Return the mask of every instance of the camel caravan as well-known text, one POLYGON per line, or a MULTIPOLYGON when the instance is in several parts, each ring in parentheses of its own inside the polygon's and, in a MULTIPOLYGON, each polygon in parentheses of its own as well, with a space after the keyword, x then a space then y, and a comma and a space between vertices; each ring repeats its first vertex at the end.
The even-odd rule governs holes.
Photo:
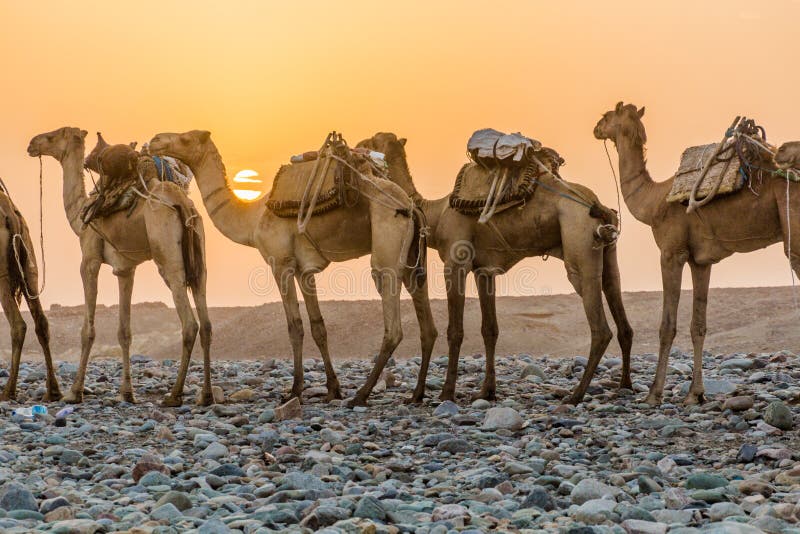
MULTIPOLYGON (((48 371, 44 401, 81 402, 94 338, 99 266, 110 265, 119 283, 119 343, 123 357, 119 401, 135 402, 130 366, 132 288, 137 265, 152 259, 171 293, 181 326, 182 353, 176 381, 161 404, 181 406, 188 369, 198 333, 203 354, 204 379, 196 400, 199 405, 214 404, 211 377, 211 328, 206 299, 206 253, 203 221, 188 194, 190 181, 195 179, 211 223, 232 242, 258 249, 275 278, 283 304, 293 356, 294 376, 288 402, 299 402, 304 390, 303 347, 304 336, 298 289, 306 306, 313 340, 323 359, 328 402, 343 396, 328 346, 326 326, 319 306, 315 276, 331 264, 369 255, 372 275, 381 303, 385 333, 373 367, 349 405, 364 406, 402 338, 400 299, 403 286, 411 296, 420 330, 421 363, 416 386, 406 402, 421 403, 425 395, 428 368, 437 335, 428 295, 427 248, 434 249, 443 263, 448 311, 448 365, 440 400, 455 401, 461 347, 467 275, 474 275, 482 319, 481 330, 485 348, 485 375, 473 399, 497 400, 495 355, 499 332, 496 307, 496 278, 527 257, 554 257, 563 261, 568 279, 582 300, 590 332, 588 365, 567 402, 581 403, 612 336, 604 306, 604 297, 615 324, 623 363, 619 388, 632 389, 630 358, 634 334, 625 312, 617 256, 620 222, 618 212, 603 205, 589 188, 561 177, 562 155, 533 138, 489 129, 477 130, 467 141, 468 160, 454 177, 451 193, 439 199, 425 199, 415 187, 406 154, 406 139, 382 131, 350 147, 340 132, 331 132, 318 150, 298 154, 278 170, 268 195, 261 201, 240 200, 231 189, 223 160, 207 130, 157 134, 138 152, 135 143, 110 145, 98 132, 96 147, 86 155, 86 130, 67 127, 33 137, 27 151, 33 157, 51 156, 62 166, 64 210, 81 247, 80 273, 86 298, 79 367, 72 388, 62 397, 53 367, 47 320, 42 310, 36 260, 27 225, 4 186, 0 192, 0 254, 0 299, 11 328, 12 366, 0 400, 13 400, 26 328, 18 307, 24 296, 31 312, 48 371), (95 187, 87 194, 84 171, 88 171, 95 187)), ((644 109, 620 103, 593 128, 596 139, 612 141, 619 155, 620 191, 629 210, 637 220, 650 226, 661 253, 663 302, 657 370, 646 403, 661 404, 676 319, 683 267, 688 262, 693 279, 693 377, 685 404, 704 402, 702 358, 711 265, 736 252, 749 252, 782 241, 792 269, 800 274, 800 220, 790 212, 800 193, 792 183, 800 179, 800 141, 774 148, 754 120, 737 117, 720 142, 686 149, 674 177, 654 183, 646 169, 644 109)))

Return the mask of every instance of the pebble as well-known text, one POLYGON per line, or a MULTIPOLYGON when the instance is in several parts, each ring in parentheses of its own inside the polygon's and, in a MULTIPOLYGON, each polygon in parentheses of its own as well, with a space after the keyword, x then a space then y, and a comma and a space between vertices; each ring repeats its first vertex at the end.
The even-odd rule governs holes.
MULTIPOLYGON (((514 354, 497 358, 498 401, 464 401, 482 385, 482 359, 461 358, 457 402, 429 400, 421 406, 404 406, 419 369, 419 357, 390 364, 391 376, 371 398, 369 407, 351 410, 341 401, 327 403, 323 362, 308 357, 303 363, 307 390, 302 404, 296 399, 280 404, 293 382, 291 361, 214 361, 215 405, 162 408, 158 403, 178 369, 143 356, 133 370, 139 405, 116 403, 120 363, 99 358, 88 366, 86 401, 58 428, 46 417, 23 426, 10 420, 10 410, 39 398, 43 365, 24 359, 20 368, 19 403, 0 403, 0 532, 250 533, 322 531, 326 534, 355 532, 440 534, 532 531, 576 534, 790 532, 800 526, 800 459, 794 422, 800 412, 800 361, 789 352, 703 356, 708 400, 703 405, 683 407, 681 394, 690 379, 691 356, 673 350, 662 406, 653 409, 643 403, 657 358, 633 355, 635 393, 618 390, 619 359, 604 358, 583 404, 575 407, 560 404, 575 385, 586 358, 564 359, 514 354), (226 405, 222 390, 232 392, 226 405)), ((350 398, 370 370, 367 361, 335 361, 345 397, 350 398)), ((441 390, 448 358, 432 359, 429 398, 441 390)), ((202 382, 202 365, 193 362, 187 375, 186 398, 195 397, 202 382)), ((64 404, 48 403, 51 414, 64 404)))

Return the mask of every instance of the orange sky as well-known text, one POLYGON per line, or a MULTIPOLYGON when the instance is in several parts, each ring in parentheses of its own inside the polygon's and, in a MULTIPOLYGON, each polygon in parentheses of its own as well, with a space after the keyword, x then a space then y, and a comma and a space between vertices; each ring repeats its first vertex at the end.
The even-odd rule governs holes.
MULTIPOLYGON (((637 1, 507 2, 496 4, 475 1, 333 2, 84 1, 54 2, 0 0, 0 172, 36 234, 38 162, 25 154, 31 136, 66 125, 102 132, 111 142, 146 141, 156 132, 210 129, 231 175, 250 167, 269 180, 291 154, 318 147, 328 130, 341 130, 352 144, 382 129, 407 137, 410 165, 420 191, 431 198, 447 193, 463 161, 466 141, 473 130, 485 127, 522 132, 557 149, 567 160, 564 176, 591 186, 608 206, 617 204, 602 144, 591 136, 598 116, 621 99, 647 106, 650 172, 658 181, 671 175, 685 146, 717 141, 735 114, 757 117, 774 143, 800 138, 796 24, 800 17, 800 2, 788 0, 761 3, 738 0, 654 3, 637 1)), ((60 169, 53 159, 45 159, 45 223, 48 271, 45 303, 78 304, 83 300, 78 270, 80 255, 77 238, 69 230, 62 206, 60 169)), ((258 286, 262 262, 257 252, 231 243, 208 224, 209 300, 214 305, 255 304, 279 298, 274 288, 258 286)), ((658 254, 649 230, 625 212, 620 250, 623 287, 627 290, 660 289, 658 254)), ((789 284, 788 264, 777 245, 764 251, 732 258, 713 269, 714 287, 789 284)), ((499 286, 512 295, 571 291, 560 261, 526 261, 520 275, 499 286)), ((322 283, 325 298, 373 297, 365 281, 366 259, 346 264, 322 283), (330 291, 355 271, 358 281, 354 293, 330 291)), ((134 300, 169 300, 169 295, 151 263, 138 268, 134 300)), ((102 270, 99 303, 117 302, 117 283, 107 267, 102 270)), ((191 196, 201 204, 195 185, 191 196)))

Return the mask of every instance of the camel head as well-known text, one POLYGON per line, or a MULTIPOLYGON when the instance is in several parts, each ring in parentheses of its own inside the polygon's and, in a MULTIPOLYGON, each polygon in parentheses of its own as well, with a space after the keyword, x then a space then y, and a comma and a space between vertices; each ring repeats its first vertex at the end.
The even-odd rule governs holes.
POLYGON ((598 139, 602 140, 609 139, 616 143, 619 135, 632 136, 638 140, 642 144, 646 144, 646 134, 641 120, 645 111, 644 107, 639 109, 633 104, 624 104, 620 101, 613 110, 606 112, 594 128, 594 136, 598 139))
POLYGON ((27 149, 29 156, 33 157, 50 156, 60 161, 64 158, 68 151, 74 148, 78 148, 83 149, 84 140, 88 132, 74 127, 64 127, 53 131, 40 134, 32 138, 27 149))
POLYGON ((783 169, 800 168, 800 141, 793 141, 784 143, 780 146, 774 156, 774 162, 778 168, 783 169))
POLYGON ((199 161, 204 156, 206 143, 210 142, 210 132, 203 130, 194 130, 183 133, 160 133, 154 136, 149 144, 149 151, 153 155, 174 157, 188 164, 199 161))
POLYGON ((382 153, 387 155, 396 151, 401 152, 404 156, 404 148, 407 140, 404 138, 398 138, 394 133, 384 132, 380 132, 369 138, 361 141, 357 144, 357 148, 365 148, 373 151, 382 153))

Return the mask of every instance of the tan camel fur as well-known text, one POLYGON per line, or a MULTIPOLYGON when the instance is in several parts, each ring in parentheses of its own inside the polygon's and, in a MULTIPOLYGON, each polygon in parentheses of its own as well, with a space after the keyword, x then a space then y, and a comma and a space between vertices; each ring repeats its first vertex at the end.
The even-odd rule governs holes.
POLYGON ((291 395, 301 399, 303 387, 302 347, 304 334, 295 284, 296 279, 304 298, 310 321, 312 335, 324 361, 329 399, 341 398, 340 386, 329 355, 325 325, 319 307, 314 276, 330 264, 371 254, 372 275, 381 298, 385 328, 383 341, 374 368, 350 405, 364 405, 389 358, 401 340, 400 301, 401 280, 411 294, 420 325, 423 360, 429 360, 437 334, 431 314, 426 281, 415 282, 414 271, 407 260, 411 246, 416 246, 413 219, 398 212, 397 206, 411 207, 411 201, 401 188, 390 181, 376 178, 370 181, 360 180, 361 193, 355 206, 335 210, 312 217, 305 235, 299 233, 297 219, 277 217, 261 202, 245 202, 237 198, 229 187, 223 162, 207 130, 182 133, 164 133, 156 135, 149 145, 152 154, 176 157, 189 165, 196 179, 210 217, 217 228, 232 241, 258 249, 271 268, 281 294, 294 356, 294 378, 291 395))
POLYGON ((16 388, 22 349, 27 327, 18 307, 23 296, 26 301, 35 325, 35 331, 44 355, 47 377, 46 390, 42 401, 56 401, 62 398, 53 365, 49 343, 50 338, 48 322, 39 299, 38 271, 34 251, 26 222, 5 192, 0 191, 0 299, 3 311, 10 326, 12 357, 10 375, 4 389, 0 394, 0 401, 16 399, 16 388))
MULTIPOLYGON (((674 178, 655 183, 647 171, 645 155, 646 134, 642 119, 645 109, 620 102, 614 109, 604 114, 594 129, 595 138, 613 141, 618 151, 621 187, 625 202, 636 219, 650 226, 661 255, 660 261, 663 289, 663 305, 660 332, 659 355, 655 379, 645 402, 657 406, 662 400, 669 355, 676 330, 676 319, 684 264, 689 263, 693 284, 693 313, 690 327, 694 353, 692 383, 684 403, 695 404, 704 401, 702 366, 703 345, 706 333, 706 316, 711 266, 735 253, 751 252, 785 240, 788 229, 786 207, 787 181, 770 173, 776 169, 770 153, 761 153, 758 166, 766 169, 751 185, 756 194, 746 187, 737 193, 721 197, 689 214, 684 204, 665 202, 674 178)), ((796 272, 800 266, 800 238, 792 243, 792 265, 796 272)), ((792 234, 800 236, 800 215, 792 214, 791 227, 792 234)), ((800 191, 792 184, 790 194, 791 204, 800 205, 800 191)))
MULTIPOLYGON (((408 168, 404 140, 390 133, 379 133, 357 145, 384 153, 389 166, 390 178, 401 186, 425 213, 430 230, 428 245, 437 250, 444 264, 449 312, 448 336, 449 360, 445 383, 440 398, 454 401, 460 349, 464 334, 463 321, 466 276, 470 271, 475 275, 482 315, 482 332, 486 353, 486 371, 482 388, 475 398, 496 399, 495 348, 499 333, 495 304, 495 276, 508 272, 516 263, 527 257, 550 255, 564 260, 568 278, 582 299, 591 331, 591 345, 589 362, 579 384, 569 399, 572 404, 582 400, 597 366, 612 336, 606 320, 601 293, 604 292, 618 329, 623 365, 620 387, 631 388, 630 369, 630 354, 633 333, 623 307, 615 244, 600 243, 595 233, 602 221, 591 216, 587 207, 560 195, 555 191, 571 194, 550 177, 539 178, 546 187, 539 187, 531 199, 523 206, 498 213, 485 224, 479 224, 476 217, 464 215, 449 206, 449 196, 436 200, 425 200, 416 190, 408 168)), ((599 204, 595 195, 582 185, 570 184, 586 199, 599 204)), ((414 400, 420 400, 424 394, 424 381, 419 381, 414 400)), ((419 374, 423 376, 428 363, 426 359, 419 374)), ((612 217, 613 211, 602 208, 612 217)))
POLYGON ((86 227, 81 220, 81 213, 89 200, 86 193, 83 173, 86 131, 68 126, 54 131, 38 135, 31 140, 28 151, 31 157, 51 156, 61 164, 63 172, 63 199, 68 222, 80 240, 82 256, 80 270, 84 288, 85 304, 84 324, 81 333, 81 360, 75 382, 64 400, 73 403, 82 402, 86 369, 95 335, 94 323, 99 269, 102 264, 110 265, 118 279, 120 308, 118 338, 122 351, 122 376, 119 399, 128 402, 135 402, 130 371, 130 352, 131 336, 130 321, 131 299, 135 270, 138 265, 151 259, 157 264, 159 272, 169 288, 182 326, 182 357, 177 379, 171 391, 162 402, 165 406, 179 406, 182 402, 184 385, 193 347, 198 333, 198 323, 192 311, 187 290, 187 280, 192 293, 200 323, 199 330, 204 359, 204 381, 199 401, 204 406, 212 403, 210 359, 211 324, 209 320, 206 301, 206 281, 203 225, 190 200, 177 185, 148 176, 147 184, 151 197, 139 201, 131 213, 124 211, 94 220, 86 227), (194 269, 190 269, 186 243, 195 243, 190 252, 197 261, 194 269))

